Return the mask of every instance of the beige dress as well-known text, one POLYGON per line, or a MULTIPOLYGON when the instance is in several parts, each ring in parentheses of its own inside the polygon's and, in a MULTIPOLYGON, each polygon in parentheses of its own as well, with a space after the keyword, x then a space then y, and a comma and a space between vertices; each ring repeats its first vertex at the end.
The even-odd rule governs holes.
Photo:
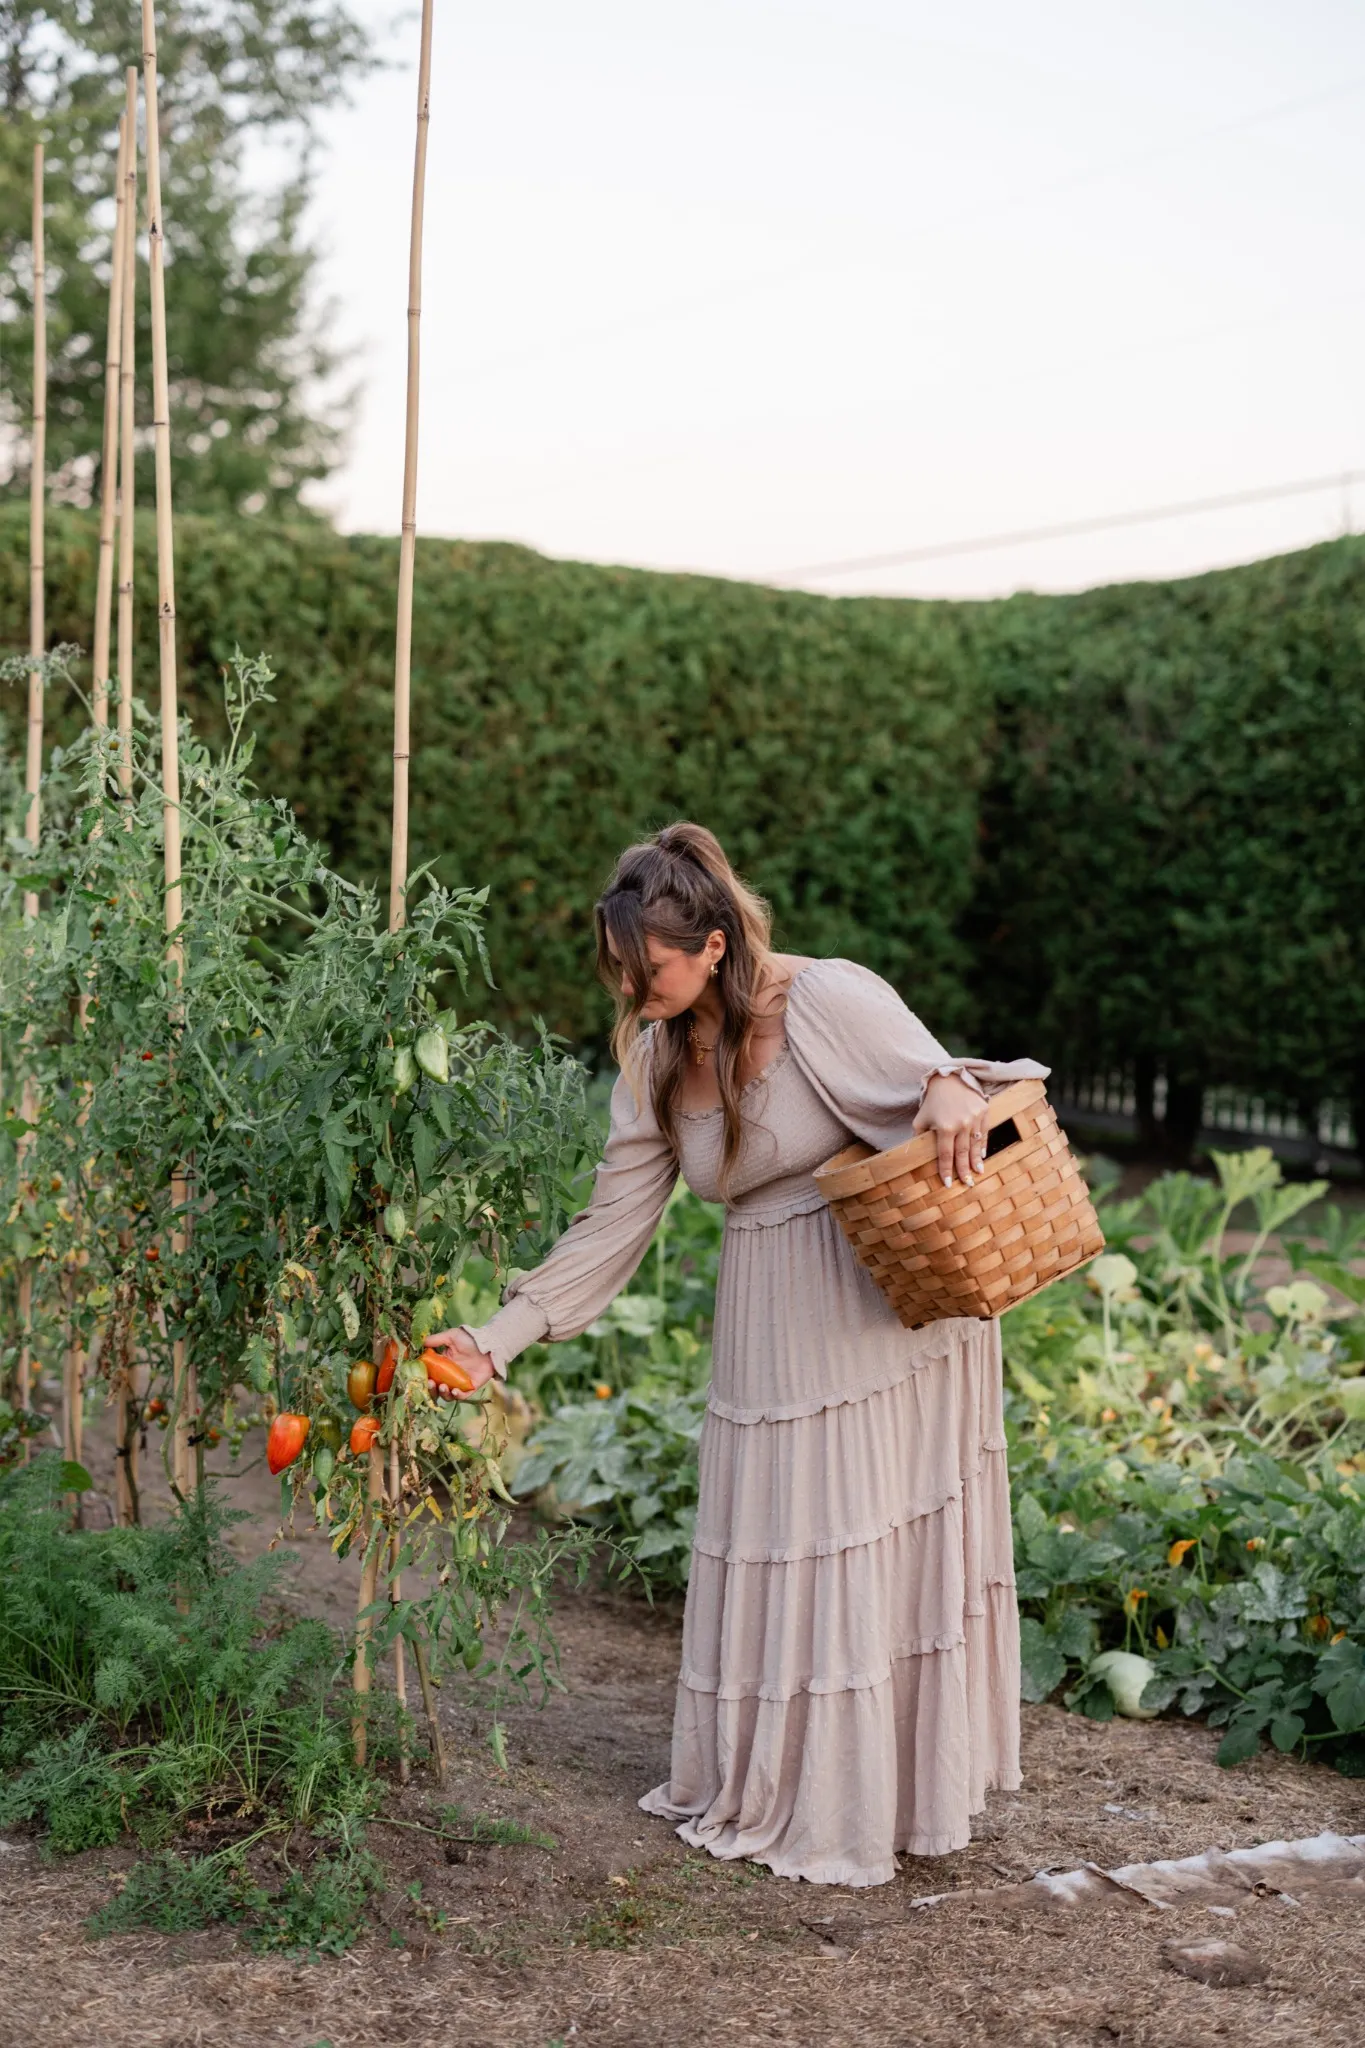
MULTIPOLYGON (((786 1047, 745 1092, 746 1141, 729 1196, 716 1303, 713 1375, 699 1452, 699 1503, 674 1721, 671 1779, 640 1800, 646 1811, 672 1819, 684 1840, 726 1859, 753 1858, 781 1875, 864 1887, 891 1879, 897 1851, 929 1857, 962 1848, 988 1788, 1017 1786, 1019 1673, 998 1323, 959 1318, 907 1333, 854 1257, 811 1172, 854 1137, 882 1148, 906 1140, 926 1081, 937 1071, 967 1071, 989 1092, 1042 1067, 952 1061, 883 980, 837 959, 808 964, 789 991, 786 1047)), ((619 1080, 593 1199, 538 1269, 514 1282, 507 1305, 474 1335, 502 1369, 528 1342, 576 1336, 596 1317, 639 1265, 679 1172, 703 1200, 719 1200, 720 1111, 682 1114, 679 1159, 664 1140, 649 1106, 619 1080)))

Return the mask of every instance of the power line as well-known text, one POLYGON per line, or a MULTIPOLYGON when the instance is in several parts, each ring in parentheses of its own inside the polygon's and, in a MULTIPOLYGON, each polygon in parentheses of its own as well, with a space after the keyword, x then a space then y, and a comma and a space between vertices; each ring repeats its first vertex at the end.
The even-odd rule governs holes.
POLYGON ((923 546, 911 549, 800 567, 769 576, 768 581, 785 582, 880 569, 1148 523, 1341 488, 1365 479, 1365 470, 1349 470, 1324 476, 1149 508, 923 546))

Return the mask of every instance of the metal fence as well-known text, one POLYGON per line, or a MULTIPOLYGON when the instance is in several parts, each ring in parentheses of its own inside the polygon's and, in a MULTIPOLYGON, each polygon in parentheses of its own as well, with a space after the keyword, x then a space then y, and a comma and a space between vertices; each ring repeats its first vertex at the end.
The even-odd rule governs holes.
MULTIPOLYGON (((1349 1104, 1329 1100, 1319 1105, 1315 1127, 1311 1128, 1296 1111, 1237 1090, 1213 1087, 1204 1096, 1201 1131, 1213 1139, 1221 1135, 1287 1141, 1295 1148, 1350 1152, 1357 1150, 1349 1104)), ((1060 1115, 1090 1116, 1114 1126, 1126 1121, 1136 1130, 1136 1094, 1132 1072, 1117 1071, 1093 1076, 1060 1076, 1050 1090, 1060 1115)), ((1164 1118, 1167 1092, 1165 1076, 1156 1076, 1153 1106, 1157 1120, 1164 1118)))

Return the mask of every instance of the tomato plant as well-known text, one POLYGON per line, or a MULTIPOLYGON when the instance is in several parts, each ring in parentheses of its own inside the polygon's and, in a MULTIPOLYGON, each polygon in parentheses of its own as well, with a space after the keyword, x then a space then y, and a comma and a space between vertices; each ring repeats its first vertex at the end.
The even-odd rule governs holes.
MULTIPOLYGON (((437 1398, 417 1357, 474 1254, 500 1275, 557 1231, 570 1205, 569 1182, 587 1140, 579 1067, 547 1039, 517 1045, 471 1013, 471 984, 487 969, 480 926, 485 893, 411 882, 406 927, 387 932, 376 894, 337 877, 285 807, 252 787, 249 715, 273 679, 265 663, 238 660, 226 678, 227 745, 216 755, 182 725, 183 966, 172 971, 163 933, 157 732, 138 726, 134 796, 120 798, 110 736, 90 730, 59 764, 70 799, 47 820, 40 860, 25 855, 23 880, 41 890, 37 920, 17 916, 17 866, 0 919, 0 1039, 8 1051, 3 1078, 10 1265, 27 1260, 42 1313, 72 1329, 104 1376, 136 1356, 199 1448, 212 1428, 240 1435, 247 1414, 299 1416, 311 1433, 281 1473, 286 1495, 309 1506, 341 1552, 361 1541, 401 1567, 421 1556, 439 1585, 423 1610, 427 1630, 465 1659, 477 1617, 450 1593, 452 1576, 482 1572, 507 1533, 496 1396, 483 1396, 474 1427, 465 1404, 437 1398), (377 1503, 364 1461, 339 1454, 356 1412, 357 1362, 378 1360, 387 1368, 382 1392, 370 1361, 362 1375, 372 1429, 398 1485, 377 1503), (172 1347, 183 1340, 193 1373, 176 1385, 172 1347), (25 1077, 37 1111, 20 1114, 25 1077)), ((410 1602, 397 1625, 417 1627, 410 1602)))

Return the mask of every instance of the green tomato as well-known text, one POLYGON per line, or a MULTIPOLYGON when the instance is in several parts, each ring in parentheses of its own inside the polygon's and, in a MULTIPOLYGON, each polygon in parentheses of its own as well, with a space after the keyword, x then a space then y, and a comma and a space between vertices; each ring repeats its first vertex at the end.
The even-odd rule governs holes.
POLYGON ((437 1027, 430 1027, 420 1033, 415 1042, 416 1063, 429 1078, 442 1084, 449 1080, 449 1048, 444 1032, 437 1027))
POLYGON ((407 1093, 415 1083, 417 1071, 412 1048, 401 1045, 395 1052, 393 1062, 393 1083, 395 1095, 401 1096, 407 1093))
POLYGON ((405 1211, 401 1204, 395 1202, 387 1205, 383 1213, 383 1227, 390 1240, 396 1244, 401 1242, 408 1232, 408 1223, 405 1211))
POLYGON ((314 1435, 319 1445, 334 1453, 340 1448, 343 1436, 342 1425, 336 1417, 326 1416, 316 1422, 314 1426, 314 1435))

